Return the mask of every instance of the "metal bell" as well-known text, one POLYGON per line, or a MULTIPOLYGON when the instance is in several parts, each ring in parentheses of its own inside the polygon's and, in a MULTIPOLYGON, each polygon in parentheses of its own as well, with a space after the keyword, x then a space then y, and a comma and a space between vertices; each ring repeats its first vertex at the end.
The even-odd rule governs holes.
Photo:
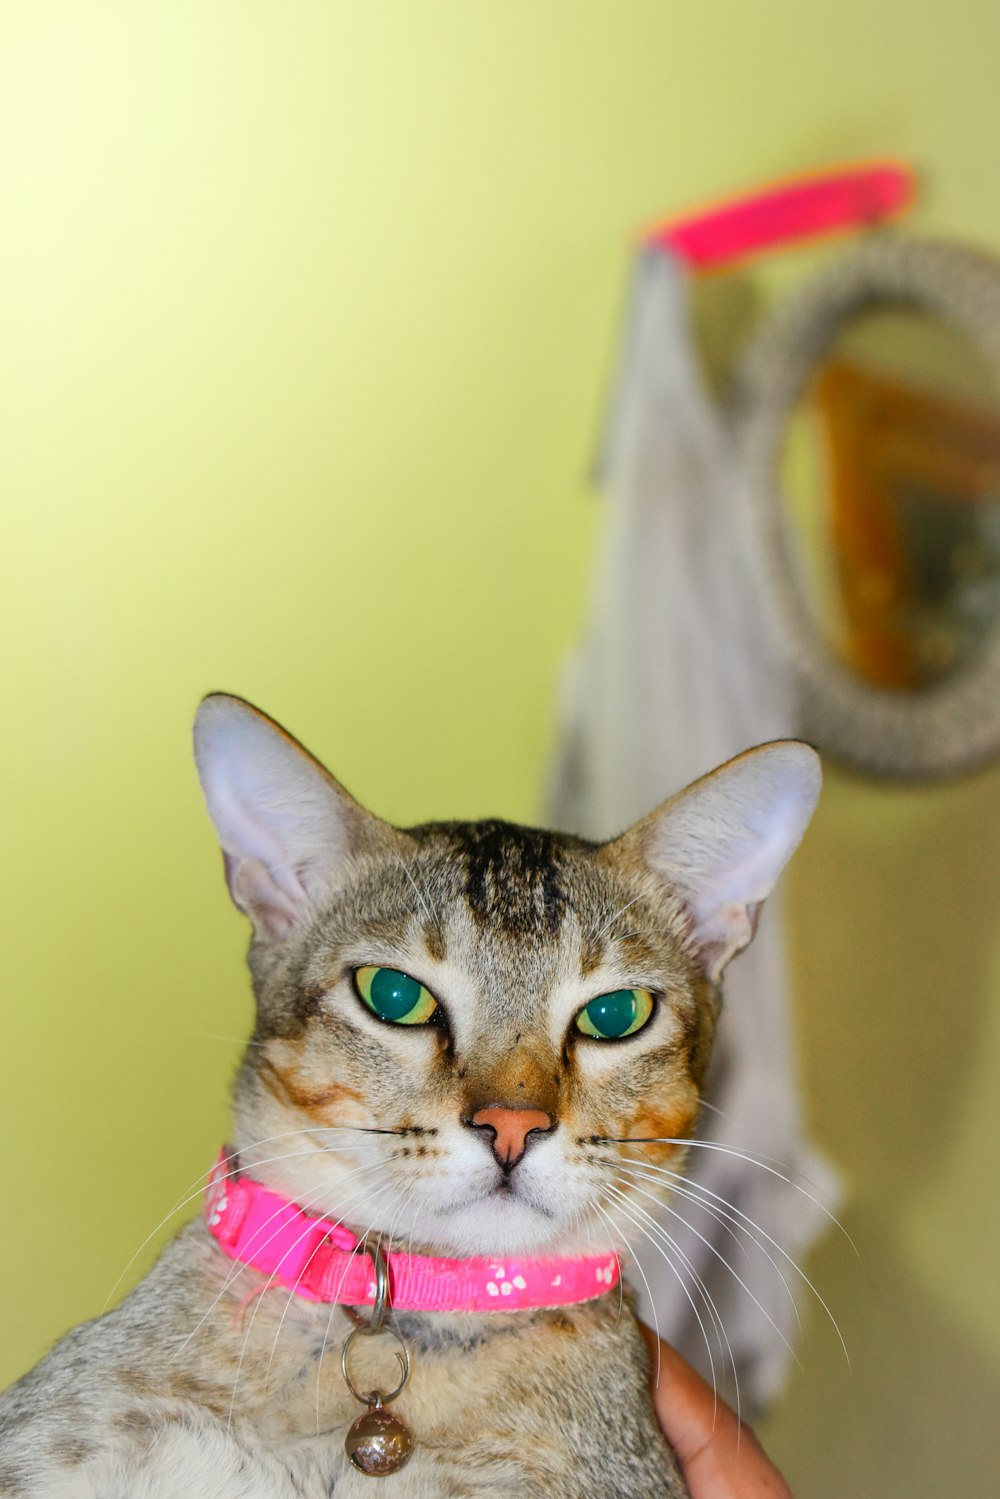
POLYGON ((353 1466, 368 1476, 383 1476, 398 1471, 407 1461, 412 1452, 413 1440, 409 1429, 399 1417, 384 1407, 376 1394, 371 1406, 354 1421, 345 1438, 345 1450, 353 1466))

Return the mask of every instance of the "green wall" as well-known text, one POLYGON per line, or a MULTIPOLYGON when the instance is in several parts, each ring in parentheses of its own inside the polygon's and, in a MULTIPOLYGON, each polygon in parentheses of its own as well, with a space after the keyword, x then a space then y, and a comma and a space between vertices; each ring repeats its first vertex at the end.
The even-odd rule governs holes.
MULTIPOLYGON (((560 661, 579 632, 600 511, 587 483, 635 230, 651 217, 820 163, 883 153, 909 156, 926 175, 915 225, 1000 249, 998 174, 1000 11, 983 0, 821 4, 580 0, 141 3, 6 0, 0 49, 0 460, 5 693, 1 1105, 5 1211, 0 1247, 0 1380, 17 1375, 71 1322, 99 1311, 129 1255, 212 1156, 226 1129, 225 1091, 249 1020, 241 921, 228 907, 189 757, 189 721, 201 691, 222 686, 260 702, 314 746, 360 796, 390 817, 538 813, 560 661)), ((816 1318, 769 1439, 803 1496, 983 1493, 995 1464, 984 1421, 1000 1395, 995 1100, 1000 1084, 1000 965, 994 927, 1000 777, 995 771, 947 789, 904 793, 837 776, 790 885, 804 1075, 816 1134, 852 1179, 845 1219, 863 1257, 831 1238, 810 1269, 843 1323, 855 1365, 847 1372, 816 1318)), ((759 285, 802 273, 805 257, 756 276, 759 285)))

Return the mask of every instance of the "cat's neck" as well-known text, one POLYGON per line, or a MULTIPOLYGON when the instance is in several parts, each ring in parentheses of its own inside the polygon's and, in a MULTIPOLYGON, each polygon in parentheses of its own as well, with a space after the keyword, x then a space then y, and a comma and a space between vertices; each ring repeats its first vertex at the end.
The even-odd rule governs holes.
POLYGON ((604 1295, 620 1281, 620 1265, 615 1250, 570 1254, 509 1252, 490 1255, 429 1255, 387 1245, 370 1231, 359 1238, 344 1223, 306 1212, 301 1205, 265 1185, 243 1170, 236 1153, 227 1148, 220 1155, 206 1193, 205 1218, 210 1233, 226 1257, 262 1272, 306 1301, 377 1307, 389 1297, 397 1311, 464 1313, 529 1310, 577 1305, 604 1295))

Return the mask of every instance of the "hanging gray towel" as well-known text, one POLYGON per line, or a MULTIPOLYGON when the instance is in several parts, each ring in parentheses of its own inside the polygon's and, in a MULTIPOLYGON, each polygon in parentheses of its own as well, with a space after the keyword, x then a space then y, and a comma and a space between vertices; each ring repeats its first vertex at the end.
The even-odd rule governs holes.
MULTIPOLYGON (((738 487, 739 474, 733 435, 705 394, 693 353, 685 271, 666 252, 649 250, 637 262, 631 312, 603 462, 607 509, 587 639, 568 672, 562 739, 551 800, 552 821, 563 829, 598 838, 614 835, 682 786, 748 746, 794 734, 796 717, 788 684, 770 649, 761 615, 738 487)), ((700 1138, 762 1159, 759 1166, 720 1150, 692 1147, 687 1175, 704 1189, 705 1210, 679 1198, 658 1218, 677 1248, 668 1249, 674 1268, 647 1242, 637 1246, 643 1274, 634 1280, 643 1313, 709 1378, 734 1399, 731 1356, 685 1263, 685 1256, 715 1303, 731 1347, 744 1415, 761 1411, 782 1387, 798 1325, 794 1305, 803 1283, 776 1246, 798 1261, 828 1220, 806 1192, 831 1206, 838 1193, 835 1173, 804 1137, 789 1026, 779 901, 772 896, 754 942, 730 968, 700 1138), (709 1359, 693 1300, 713 1349, 709 1359), (723 1201, 734 1214, 728 1223, 718 1213, 723 1201)))

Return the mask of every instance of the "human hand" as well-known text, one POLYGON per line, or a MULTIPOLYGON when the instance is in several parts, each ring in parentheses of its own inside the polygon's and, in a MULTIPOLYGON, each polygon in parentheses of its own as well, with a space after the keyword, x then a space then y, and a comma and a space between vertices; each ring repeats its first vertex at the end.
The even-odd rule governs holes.
POLYGON ((751 1430, 739 1422, 733 1411, 720 1399, 716 1405, 712 1389, 677 1352, 643 1325, 642 1329, 650 1348, 653 1403, 663 1431, 677 1455, 693 1499, 792 1499, 791 1492, 778 1470, 770 1462, 751 1430), (657 1349, 659 1347, 660 1375, 656 1385, 657 1349))

